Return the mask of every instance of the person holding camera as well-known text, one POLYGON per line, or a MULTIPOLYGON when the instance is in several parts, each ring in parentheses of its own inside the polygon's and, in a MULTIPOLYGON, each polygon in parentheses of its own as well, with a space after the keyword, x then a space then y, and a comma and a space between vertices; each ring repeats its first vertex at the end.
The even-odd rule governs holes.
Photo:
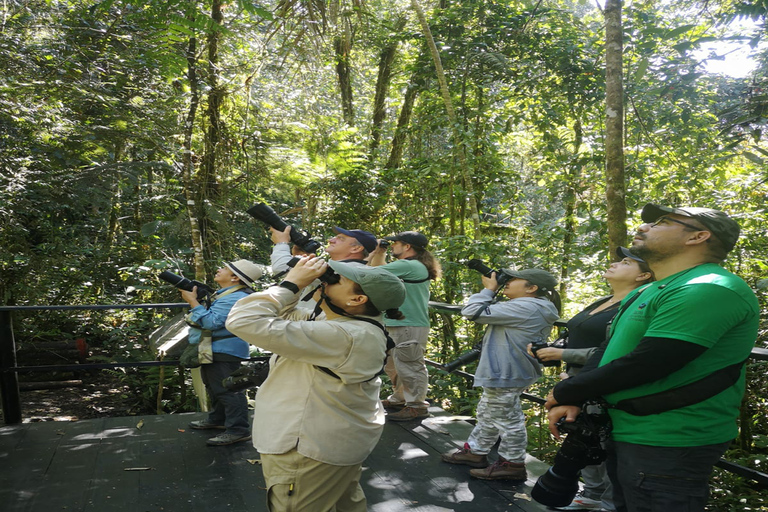
POLYGON ((644 512, 654 510, 704 511, 707 500, 709 477, 713 467, 738 433, 737 420, 745 385, 745 364, 756 339, 760 310, 755 294, 745 282, 720 266, 737 241, 741 229, 724 211, 694 207, 667 207, 648 203, 641 212, 643 223, 636 231, 630 250, 648 263, 657 280, 632 292, 624 299, 611 325, 608 339, 579 374, 556 384, 546 403, 552 433, 559 438, 558 421, 576 422, 582 402, 603 396, 607 402, 612 425, 608 448, 607 468, 614 487, 614 501, 618 512, 644 512))
POLYGON ((405 299, 405 287, 397 277, 383 269, 311 257, 299 259, 280 284, 239 300, 228 317, 226 328, 248 342, 272 352, 269 375, 256 396, 254 416, 259 418, 259 426, 253 428, 254 445, 259 452, 266 483, 269 510, 274 512, 342 510, 346 512, 366 512, 366 499, 359 483, 362 463, 373 450, 383 431, 384 413, 379 398, 381 373, 388 345, 382 312, 393 318, 400 315, 398 308, 405 299), (319 305, 324 315, 318 316, 297 307, 301 290, 317 279, 324 279, 319 305), (333 280, 328 275, 329 265, 337 279, 333 280))
POLYGON ((249 347, 247 343, 226 329, 225 325, 227 317, 235 303, 252 292, 251 288, 262 275, 261 266, 246 260, 225 263, 216 273, 213 281, 221 288, 210 297, 210 306, 199 303, 196 285, 192 291, 180 290, 182 298, 192 307, 186 318, 189 328, 189 345, 211 344, 212 362, 200 366, 202 379, 211 398, 212 407, 206 419, 190 422, 190 428, 201 430, 225 430, 218 435, 207 440, 207 444, 213 446, 223 446, 251 439, 246 396, 243 391, 231 391, 222 384, 223 380, 239 368, 242 361, 249 358, 249 347))
MULTIPOLYGON (((620 261, 611 263, 603 274, 611 289, 611 294, 592 303, 569 320, 566 325, 567 337, 567 344, 565 348, 551 347, 539 348, 534 355, 529 345, 529 352, 545 364, 550 361, 563 361, 567 364, 566 371, 568 377, 577 375, 589 358, 604 343, 607 326, 618 310, 619 304, 630 292, 643 285, 653 281, 654 277, 646 262, 622 246, 615 251, 620 261)), ((588 465, 581 470, 581 478, 584 484, 582 492, 570 504, 556 510, 585 510, 598 509, 611 512, 615 511, 612 495, 614 491, 607 475, 605 463, 595 465, 588 465)))
POLYGON ((533 341, 547 339, 560 313, 560 298, 556 290, 557 280, 547 271, 535 268, 520 270, 507 269, 482 276, 483 290, 471 296, 461 312, 466 318, 487 326, 483 339, 481 355, 475 375, 474 387, 483 387, 483 393, 477 407, 477 422, 463 448, 442 455, 442 460, 449 463, 467 465, 476 469, 470 470, 470 475, 476 478, 491 480, 525 480, 527 476, 525 463, 527 443, 525 418, 520 401, 520 395, 543 374, 539 362, 527 352, 527 345, 533 341), (500 437, 499 459, 490 466, 487 456, 500 437), (503 282, 503 294, 510 300, 496 303, 492 301, 503 282))
POLYGON ((428 390, 428 373, 425 360, 425 353, 429 336, 430 324, 428 310, 428 303, 430 295, 430 281, 440 278, 441 272, 440 264, 427 249, 428 239, 421 233, 414 231, 408 231, 384 238, 385 243, 379 245, 370 258, 369 265, 381 267, 403 280, 406 290, 406 300, 401 308, 406 318, 399 320, 390 319, 385 322, 395 345, 388 355, 385 370, 392 384, 393 392, 383 403, 388 412, 387 419, 391 421, 405 421, 421 419, 429 416, 426 397, 428 390), (387 263, 385 259, 387 248, 391 251, 394 261, 387 263))

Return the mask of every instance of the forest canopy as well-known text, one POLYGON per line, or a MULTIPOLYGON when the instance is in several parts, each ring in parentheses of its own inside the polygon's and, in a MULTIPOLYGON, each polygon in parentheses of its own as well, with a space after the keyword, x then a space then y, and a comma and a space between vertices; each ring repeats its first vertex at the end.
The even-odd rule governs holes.
POLYGON ((269 204, 288 221, 325 243, 333 226, 365 229, 382 236, 403 230, 422 230, 445 269, 445 278, 433 289, 433 300, 459 304, 478 284, 477 275, 466 270, 465 261, 479 257, 493 266, 544 267, 560 277, 567 312, 573 312, 606 290, 598 275, 612 257, 607 226, 632 233, 645 202, 716 207, 732 214, 742 225, 742 238, 726 264, 765 297, 768 153, 763 135, 766 101, 765 6, 756 2, 634 2, 622 5, 623 180, 619 191, 627 220, 611 218, 606 197, 606 6, 581 1, 385 0, 179 1, 175 0, 7 1, 0 6, 0 166, 2 170, 0 296, 5 305, 114 303, 152 301, 176 297, 155 278, 164 269, 206 280, 223 260, 245 258, 267 264, 271 244, 263 226, 244 212, 257 201, 269 204), (708 73, 704 61, 729 58, 699 49, 722 40, 755 49, 756 70, 742 77, 708 73))

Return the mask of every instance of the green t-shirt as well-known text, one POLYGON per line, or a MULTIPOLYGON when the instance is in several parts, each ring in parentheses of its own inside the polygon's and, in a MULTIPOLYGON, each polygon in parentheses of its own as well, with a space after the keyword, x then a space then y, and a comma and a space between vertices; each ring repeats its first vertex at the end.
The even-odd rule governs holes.
MULTIPOLYGON (((614 404, 623 399, 648 395, 694 382, 722 368, 746 360, 756 340, 759 318, 759 308, 756 296, 745 282, 716 264, 704 264, 675 274, 641 289, 638 298, 615 316, 610 341, 600 362, 602 366, 631 352, 644 337, 674 338, 707 347, 705 352, 681 369, 659 380, 605 396, 607 401, 614 404)), ((649 416, 637 416, 611 408, 610 413, 613 423, 612 439, 629 443, 669 447, 698 446, 725 442, 737 436, 737 419, 744 388, 744 369, 738 383, 713 397, 689 406, 649 416)), ((625 304, 635 295, 625 297, 625 304)))
POLYGON ((390 326, 414 326, 429 327, 428 303, 430 295, 430 286, 429 273, 425 265, 416 260, 400 259, 386 264, 380 267, 405 281, 406 295, 405 301, 399 309, 405 315, 405 319, 399 320, 385 319, 385 325, 390 326), (423 281, 424 282, 412 283, 407 281, 423 281))

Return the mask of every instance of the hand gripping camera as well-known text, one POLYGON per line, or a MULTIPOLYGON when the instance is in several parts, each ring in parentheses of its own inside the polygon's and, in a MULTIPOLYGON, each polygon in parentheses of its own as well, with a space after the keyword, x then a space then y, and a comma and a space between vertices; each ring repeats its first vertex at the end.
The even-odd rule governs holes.
MULTIPOLYGON (((248 214, 275 229, 282 232, 289 226, 272 208, 263 203, 258 203, 247 210, 248 214)), ((322 245, 297 229, 291 225, 290 237, 292 242, 306 253, 315 253, 321 249, 322 245)))
MULTIPOLYGON (((335 284, 340 281, 340 277, 329 265, 326 270, 318 279, 322 282, 329 284, 335 284)), ((288 267, 293 268, 300 261, 300 257, 294 257, 286 263, 288 267)))
POLYGON ((179 289, 191 292, 196 285, 197 287, 197 300, 202 301, 211 296, 216 291, 205 284, 198 281, 188 279, 184 277, 168 271, 163 271, 157 277, 179 289))
POLYGON ((558 340, 552 343, 548 343, 543 339, 539 339, 532 342, 531 346, 531 350, 536 358, 543 366, 548 367, 561 367, 561 360, 553 360, 543 361, 538 357, 537 353, 539 349, 550 347, 554 347, 561 348, 561 346, 558 346, 558 340))
POLYGON ((610 418, 602 402, 590 401, 585 404, 575 422, 567 423, 563 417, 556 425, 560 432, 567 435, 555 457, 553 466, 538 479, 530 494, 537 502, 550 507, 561 507, 569 505, 579 490, 579 472, 588 465, 601 464, 607 457, 601 443, 606 440, 611 430, 610 418))

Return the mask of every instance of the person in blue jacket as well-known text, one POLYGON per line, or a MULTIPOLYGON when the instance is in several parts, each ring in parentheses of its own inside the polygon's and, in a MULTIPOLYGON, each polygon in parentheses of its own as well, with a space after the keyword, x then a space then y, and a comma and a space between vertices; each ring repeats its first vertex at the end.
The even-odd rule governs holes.
POLYGON ((242 361, 249 358, 249 344, 228 331, 225 326, 229 312, 237 301, 251 293, 253 284, 262 274, 261 266, 247 260, 240 260, 226 263, 216 273, 214 280, 221 288, 211 296, 210 305, 199 303, 197 295, 197 286, 191 291, 181 290, 181 297, 190 305, 191 309, 186 319, 189 326, 189 344, 205 343, 205 338, 210 338, 212 354, 212 362, 200 365, 202 379, 211 398, 212 406, 207 419, 190 422, 189 428, 203 430, 224 430, 220 434, 207 440, 207 444, 213 446, 223 446, 251 439, 246 396, 243 391, 231 391, 222 385, 222 381, 240 367, 242 361))

